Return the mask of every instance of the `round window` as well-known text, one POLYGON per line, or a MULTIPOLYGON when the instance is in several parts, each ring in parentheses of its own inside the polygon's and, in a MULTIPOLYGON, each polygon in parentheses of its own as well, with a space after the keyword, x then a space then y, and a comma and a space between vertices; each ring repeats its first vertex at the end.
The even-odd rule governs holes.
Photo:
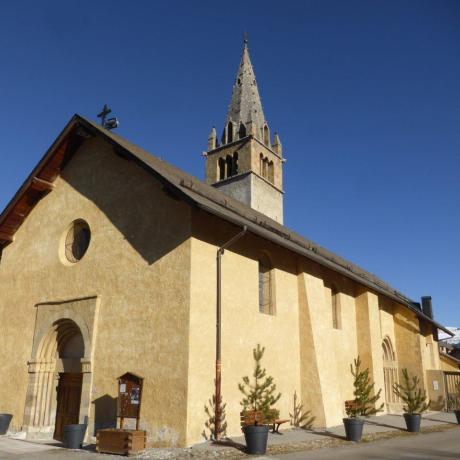
POLYGON ((72 263, 75 263, 82 259, 89 247, 91 236, 90 228, 86 222, 82 220, 76 220, 71 225, 65 237, 65 256, 68 261, 72 263))

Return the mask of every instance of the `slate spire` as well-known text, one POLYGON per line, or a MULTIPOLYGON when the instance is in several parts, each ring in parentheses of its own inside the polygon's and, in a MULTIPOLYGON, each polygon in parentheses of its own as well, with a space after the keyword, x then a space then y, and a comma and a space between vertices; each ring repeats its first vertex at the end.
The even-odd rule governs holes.
POLYGON ((264 114, 254 71, 250 58, 247 39, 245 38, 240 62, 233 88, 231 100, 228 111, 222 140, 224 144, 231 142, 246 135, 253 134, 261 140, 265 140, 268 129, 264 114))

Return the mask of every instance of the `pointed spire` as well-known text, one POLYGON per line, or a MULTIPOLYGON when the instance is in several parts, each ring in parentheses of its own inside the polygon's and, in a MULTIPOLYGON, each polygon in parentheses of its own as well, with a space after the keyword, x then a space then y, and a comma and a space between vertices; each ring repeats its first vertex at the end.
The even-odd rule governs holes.
POLYGON ((216 148, 217 146, 217 136, 215 127, 213 126, 209 136, 208 139, 208 150, 212 150, 216 148))
MULTIPOLYGON (((246 132, 248 134, 252 131, 256 133, 259 138, 266 123, 254 71, 251 62, 249 52, 247 35, 245 34, 243 42, 243 49, 240 63, 233 88, 232 96, 227 116, 225 128, 228 132, 229 123, 232 123, 236 135, 246 132), (245 129, 240 131, 241 122, 245 129), (247 129, 249 123, 252 129, 247 129)), ((236 140, 235 136, 229 135, 224 132, 223 138, 226 143, 236 140)))
POLYGON ((281 156, 282 156, 282 144, 279 137, 278 133, 275 133, 274 139, 272 147, 273 151, 281 156))

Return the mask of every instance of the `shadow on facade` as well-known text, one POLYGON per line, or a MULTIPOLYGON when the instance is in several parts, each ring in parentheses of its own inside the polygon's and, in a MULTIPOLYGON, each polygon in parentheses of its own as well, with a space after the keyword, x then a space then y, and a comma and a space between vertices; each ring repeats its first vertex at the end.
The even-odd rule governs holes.
POLYGON ((93 401, 94 407, 94 436, 96 436, 97 431, 101 429, 116 428, 117 424, 117 398, 111 396, 107 394, 93 401))
POLYGON ((78 192, 96 205, 144 260, 150 265, 172 251, 190 237, 190 212, 188 206, 182 201, 169 195, 159 182, 135 162, 117 155, 109 145, 98 139, 91 139, 84 143, 78 152, 74 155, 61 174, 62 179, 78 192))

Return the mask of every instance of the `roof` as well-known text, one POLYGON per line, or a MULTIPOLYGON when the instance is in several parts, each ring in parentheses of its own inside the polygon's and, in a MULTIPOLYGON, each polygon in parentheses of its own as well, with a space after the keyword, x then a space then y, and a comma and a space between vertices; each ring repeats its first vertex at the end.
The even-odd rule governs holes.
POLYGON ((452 360, 453 361, 457 364, 460 365, 460 359, 457 358, 447 353, 439 351, 441 352, 439 352, 441 356, 442 357, 447 358, 452 360))
POLYGON ((417 308, 414 301, 405 296, 374 275, 294 232, 286 227, 196 178, 144 150, 121 137, 78 115, 74 115, 55 141, 12 199, 0 216, 0 249, 14 240, 14 234, 38 201, 53 189, 53 182, 78 147, 88 136, 97 135, 113 145, 115 152, 131 158, 157 178, 170 192, 179 196, 192 205, 238 226, 246 226, 249 232, 316 262, 396 301, 415 313, 419 318, 424 320, 450 335, 450 331, 417 308))

